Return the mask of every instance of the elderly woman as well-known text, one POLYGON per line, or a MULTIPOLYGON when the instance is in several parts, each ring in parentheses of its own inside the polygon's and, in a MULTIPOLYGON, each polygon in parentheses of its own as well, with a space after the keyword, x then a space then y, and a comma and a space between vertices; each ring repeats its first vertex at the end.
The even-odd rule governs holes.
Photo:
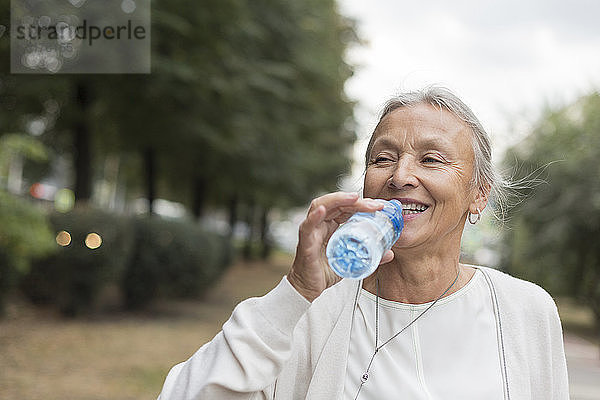
POLYGON ((459 261, 461 238, 466 221, 477 223, 490 198, 504 186, 492 167, 489 137, 469 108, 457 97, 443 88, 431 88, 401 95, 387 103, 367 148, 363 199, 355 193, 330 193, 313 200, 299 231, 299 243, 289 274, 266 296, 241 302, 215 338, 197 351, 189 360, 171 369, 159 399, 462 399, 485 400, 568 399, 568 384, 560 321, 552 298, 542 288, 489 268, 463 264, 459 261), (371 212, 382 208, 382 204, 371 199, 399 199, 403 205, 404 230, 392 249, 385 254, 377 272, 362 281, 339 279, 330 271, 324 252, 328 240, 337 227, 357 211, 371 212))

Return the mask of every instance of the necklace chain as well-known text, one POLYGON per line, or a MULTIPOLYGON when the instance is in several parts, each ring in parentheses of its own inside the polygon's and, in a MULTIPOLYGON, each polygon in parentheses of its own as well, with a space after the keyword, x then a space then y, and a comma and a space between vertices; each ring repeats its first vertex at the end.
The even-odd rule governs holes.
POLYGON ((393 340, 418 320, 422 316, 428 311, 454 286, 458 279, 460 274, 460 265, 457 270, 457 275, 453 281, 442 294, 435 299, 425 310, 418 315, 405 326, 382 344, 378 346, 379 336, 379 279, 378 274, 376 280, 376 305, 375 348, 367 367, 364 373, 361 377, 361 381, 354 400, 357 400, 362 388, 369 378, 369 372, 375 357, 379 351, 383 347, 393 340))

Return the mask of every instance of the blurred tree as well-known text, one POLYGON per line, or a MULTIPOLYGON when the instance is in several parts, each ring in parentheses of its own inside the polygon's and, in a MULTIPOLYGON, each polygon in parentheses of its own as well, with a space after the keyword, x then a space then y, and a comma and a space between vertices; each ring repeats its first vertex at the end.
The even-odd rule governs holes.
POLYGON ((38 206, 7 191, 5 186, 9 179, 11 165, 15 158, 19 158, 43 161, 47 159, 47 153, 45 147, 37 140, 24 134, 6 134, 0 137, 0 316, 4 310, 4 296, 9 293, 20 277, 27 272, 32 260, 46 255, 53 251, 56 247, 49 224, 43 211, 38 206))
MULTIPOLYGON (((93 88, 97 83, 95 76, 78 77, 74 75, 28 74, 10 74, 10 51, 9 30, 0 41, 0 132, 26 131, 39 137, 41 142, 57 154, 68 155, 73 162, 74 188, 77 200, 87 201, 91 197, 93 178, 92 120, 90 110, 93 104, 92 100, 93 88), (32 122, 37 124, 35 130, 30 129, 32 122)), ((9 0, 0 0, 0 24, 9 27, 11 5, 9 0)))
POLYGON ((185 202, 198 218, 206 206, 220 207, 230 205, 230 222, 235 223, 237 205, 255 203, 266 210, 274 206, 287 207, 304 203, 318 191, 334 189, 340 175, 350 164, 349 150, 354 138, 352 131, 352 105, 343 95, 344 82, 351 74, 351 68, 343 60, 346 47, 357 40, 352 23, 337 14, 335 2, 233 1, 208 1, 197 7, 186 6, 187 12, 182 15, 183 2, 156 3, 153 19, 153 75, 149 77, 114 77, 114 84, 104 85, 108 99, 105 121, 112 117, 117 124, 114 129, 125 149, 139 149, 142 142, 152 148, 159 166, 153 169, 147 161, 146 171, 156 170, 156 176, 146 181, 160 180, 157 185, 163 196, 185 202))
MULTIPOLYGON (((11 98, 0 111, 7 123, 4 127, 23 129, 23 115, 45 115, 45 104, 58 105, 41 139, 62 153, 69 155, 74 167, 74 186, 78 200, 90 198, 99 163, 107 156, 124 156, 135 153, 140 161, 138 177, 127 182, 143 189, 150 206, 156 196, 184 202, 199 217, 207 206, 237 208, 238 204, 256 203, 268 218, 268 209, 303 204, 317 192, 334 190, 339 177, 350 164, 350 148, 353 141, 352 105, 343 94, 344 83, 353 71, 344 60, 345 49, 357 40, 352 22, 340 16, 333 0, 306 0, 294 2, 283 0, 208 0, 192 3, 181 0, 158 0, 152 3, 152 75, 98 75, 8 76, 8 47, 2 41, 3 66, 0 89, 11 98)), ((230 219, 235 223, 236 213, 232 211, 230 219)))
MULTIPOLYGON (((343 61, 346 48, 357 40, 352 22, 339 16, 334 1, 307 1, 290 3, 283 1, 254 1, 252 5, 251 23, 255 24, 254 31, 259 33, 260 41, 243 44, 243 71, 241 75, 246 77, 249 95, 238 99, 236 110, 232 115, 239 145, 233 155, 238 162, 227 164, 225 168, 232 168, 228 176, 232 181, 229 185, 239 191, 247 206, 256 205, 261 209, 260 229, 250 229, 263 243, 262 255, 267 257, 269 246, 266 232, 269 210, 274 207, 285 207, 302 205, 318 192, 334 190, 341 174, 350 166, 349 149, 355 138, 352 129, 352 104, 344 97, 343 86, 353 70, 343 61)), ((247 241, 253 241, 255 237, 249 236, 247 241)))
MULTIPOLYGON (((225 199, 241 195, 243 201, 267 193, 271 202, 284 205, 295 205, 306 201, 315 191, 333 189, 340 173, 349 165, 348 149, 354 137, 345 123, 352 118, 352 104, 343 97, 343 84, 352 71, 343 61, 345 49, 354 37, 351 23, 341 18, 335 11, 335 2, 290 2, 280 1, 233 1, 231 5, 216 1, 214 9, 204 3, 197 20, 187 23, 205 34, 189 41, 186 61, 197 54, 192 74, 185 84, 197 90, 196 97, 186 101, 195 118, 185 129, 187 133, 179 151, 175 153, 177 177, 192 173, 197 195, 203 194, 208 198, 194 201, 197 205, 212 203, 222 204, 225 199), (227 13, 219 12, 222 6, 228 9, 227 13)), ((163 55, 165 65, 176 62, 172 57, 163 55)), ((186 13, 185 18, 191 18, 192 13, 186 13)), ((175 5, 173 13, 180 13, 175 5)))
POLYGON ((516 162, 520 172, 517 177, 525 177, 545 165, 548 183, 522 192, 529 196, 526 201, 511 210, 510 216, 515 228, 510 230, 505 239, 507 245, 505 264, 512 273, 541 283, 553 293, 571 295, 590 305, 600 325, 600 221, 600 129, 600 94, 594 93, 581 99, 568 107, 553 111, 549 110, 530 136, 522 143, 507 152, 506 163, 516 162))

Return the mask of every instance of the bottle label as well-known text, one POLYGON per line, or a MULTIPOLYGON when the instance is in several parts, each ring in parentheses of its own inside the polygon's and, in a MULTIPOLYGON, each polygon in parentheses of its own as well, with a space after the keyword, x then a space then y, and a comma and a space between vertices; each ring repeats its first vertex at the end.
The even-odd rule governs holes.
POLYGON ((384 203, 384 208, 378 211, 370 213, 362 212, 357 213, 352 216, 351 219, 358 218, 363 218, 375 220, 379 217, 384 216, 392 225, 394 232, 394 242, 397 240, 404 226, 402 214, 402 207, 401 203, 397 200, 392 200, 388 201, 382 200, 378 200, 384 203))
POLYGON ((392 200, 387 202, 381 212, 389 218, 393 225, 396 232, 400 232, 403 228, 402 207, 401 203, 397 200, 392 200))
POLYGON ((400 202, 396 200, 387 201, 383 200, 379 200, 385 203, 384 208, 378 211, 370 213, 362 212, 356 213, 355 216, 365 217, 371 219, 377 218, 377 215, 384 215, 389 219, 393 226, 394 230, 398 232, 403 229, 402 206, 400 202))

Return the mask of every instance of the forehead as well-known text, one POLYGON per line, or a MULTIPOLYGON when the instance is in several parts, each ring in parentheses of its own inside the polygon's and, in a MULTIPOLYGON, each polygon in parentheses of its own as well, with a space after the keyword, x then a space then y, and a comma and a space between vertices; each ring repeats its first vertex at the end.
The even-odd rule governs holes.
POLYGON ((465 151, 467 147, 472 149, 470 128, 453 114, 442 108, 437 108, 428 104, 419 104, 415 106, 398 108, 384 117, 378 125, 373 135, 373 146, 380 142, 404 142, 408 141, 413 145, 424 145, 433 144, 465 151))

